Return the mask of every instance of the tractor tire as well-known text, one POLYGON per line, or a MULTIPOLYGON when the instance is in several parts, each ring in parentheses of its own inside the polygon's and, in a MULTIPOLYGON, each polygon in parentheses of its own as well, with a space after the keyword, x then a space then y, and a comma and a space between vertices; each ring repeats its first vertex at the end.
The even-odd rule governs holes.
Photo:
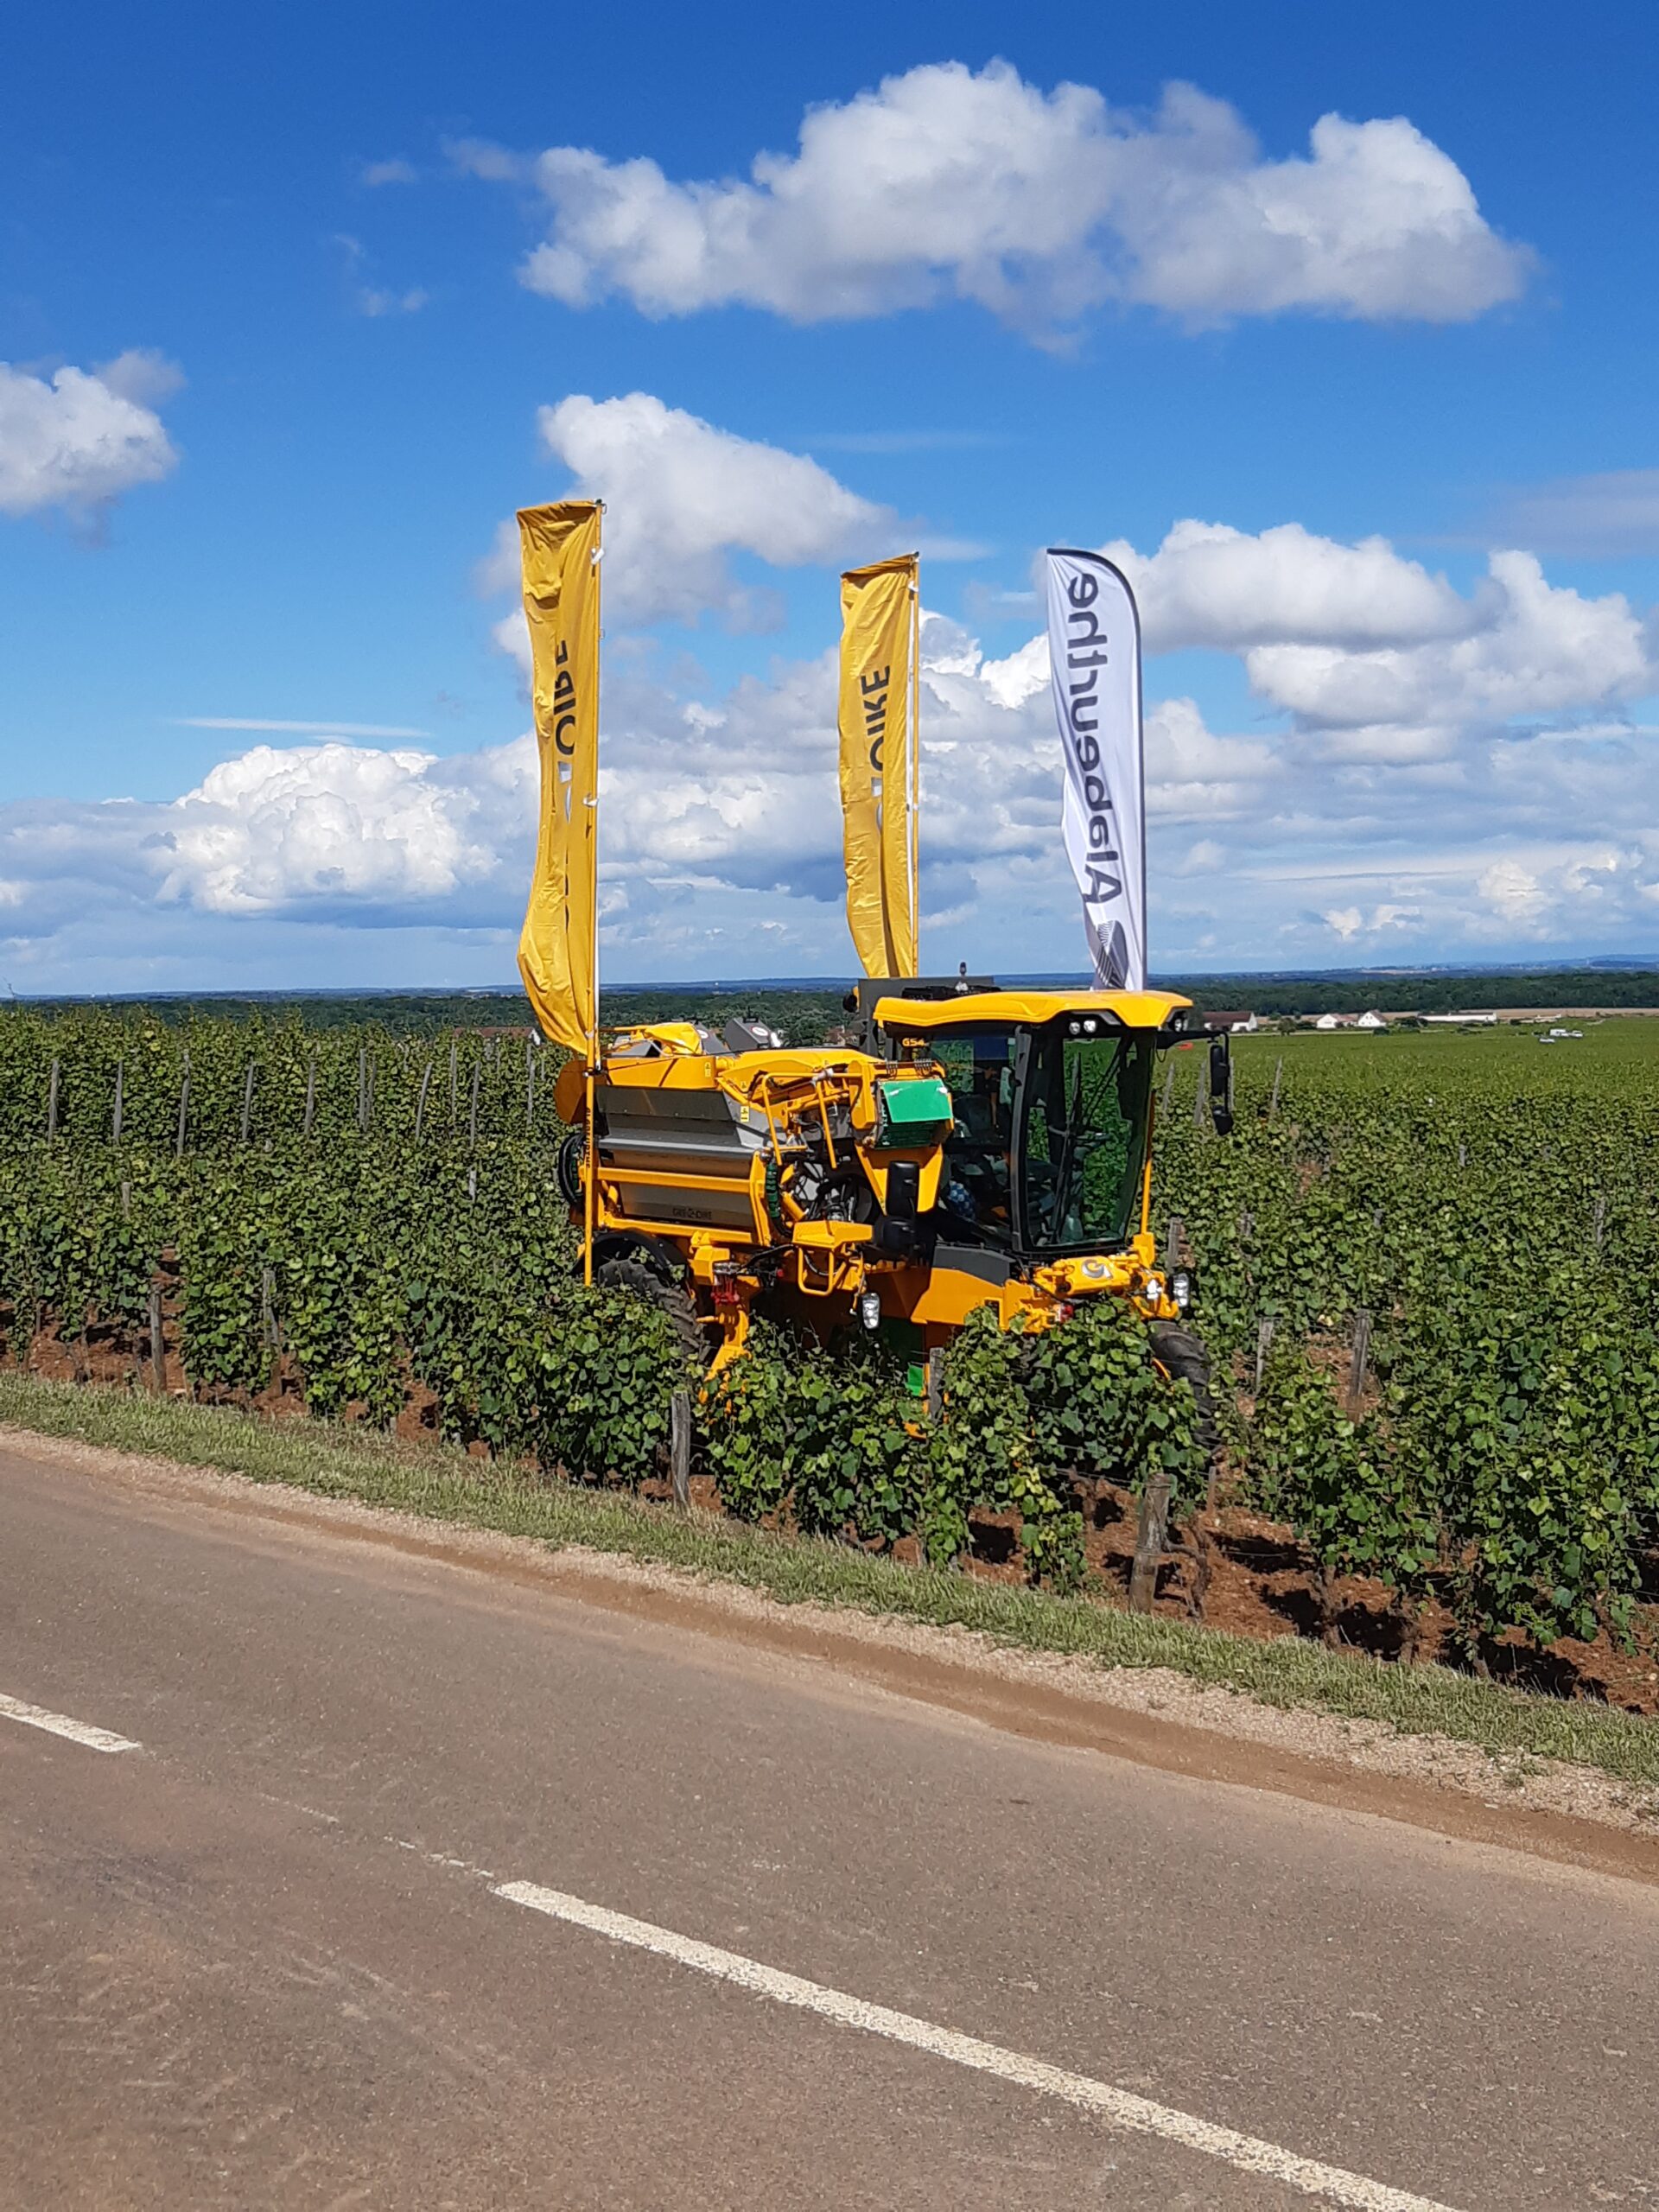
POLYGON ((1194 1436, 1207 1465, 1213 1463, 1219 1450, 1220 1438, 1211 1389, 1210 1360, 1203 1341, 1192 1331, 1176 1323, 1154 1321, 1150 1328, 1154 1360, 1171 1379, 1185 1382, 1192 1392, 1195 1409, 1194 1436))
POLYGON ((711 1353, 709 1333, 699 1321, 692 1299, 683 1282, 675 1281, 636 1252, 614 1254, 598 1260, 594 1268, 595 1281, 607 1287, 626 1291, 652 1304, 667 1320, 672 1338, 683 1356, 688 1368, 699 1374, 707 1367, 711 1353))
POLYGON ((573 1212, 580 1212, 584 1205, 582 1165, 586 1147, 586 1134, 584 1128, 571 1129, 561 1143, 556 1159, 556 1180, 561 1194, 573 1212))

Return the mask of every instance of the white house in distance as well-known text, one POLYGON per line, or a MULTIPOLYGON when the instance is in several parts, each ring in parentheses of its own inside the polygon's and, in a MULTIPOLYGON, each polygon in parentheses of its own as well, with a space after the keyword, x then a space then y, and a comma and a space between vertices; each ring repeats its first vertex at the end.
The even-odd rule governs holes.
POLYGON ((1316 1031, 1324 1032, 1352 1029, 1373 1033, 1386 1030, 1389 1025, 1386 1020, 1376 1011, 1370 1011, 1359 1015, 1327 1012, 1317 1017, 1311 1025, 1316 1031))
POLYGON ((1357 1029, 1370 1032, 1378 1032, 1386 1030, 1389 1025, 1384 1018, 1374 1009, 1359 1015, 1354 1026, 1357 1029))

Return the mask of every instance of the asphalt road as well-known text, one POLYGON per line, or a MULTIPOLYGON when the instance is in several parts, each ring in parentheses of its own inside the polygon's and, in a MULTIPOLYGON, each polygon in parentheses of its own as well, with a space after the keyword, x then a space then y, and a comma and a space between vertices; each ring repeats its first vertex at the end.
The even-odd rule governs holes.
POLYGON ((521 2207, 1279 2208, 1319 2202, 1497 2212, 1659 2201, 1655 1890, 1370 1817, 1027 1740, 795 1662, 340 1535, 161 1497, 0 1451, 0 2207, 521 2207), (136 1748, 100 1751, 74 1729, 112 1731, 136 1748))

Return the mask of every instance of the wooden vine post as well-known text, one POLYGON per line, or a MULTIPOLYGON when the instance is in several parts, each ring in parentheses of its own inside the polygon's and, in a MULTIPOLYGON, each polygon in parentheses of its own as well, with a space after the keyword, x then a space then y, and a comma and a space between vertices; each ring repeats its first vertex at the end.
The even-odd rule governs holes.
POLYGON ((1372 1332, 1372 1318, 1369 1311, 1362 1308, 1356 1311, 1348 1382, 1348 1397, 1351 1414, 1357 1414, 1364 1389, 1372 1332))
POLYGON ((671 1397, 671 1470, 674 1504, 681 1510, 688 1510, 692 1430, 691 1394, 684 1389, 675 1391, 671 1397))
POLYGON ((1159 1465, 1148 1478, 1142 1494, 1128 1591, 1129 1605, 1132 1611, 1145 1613, 1153 1611, 1159 1569, 1166 1550, 1171 1498, 1171 1479, 1167 1470, 1159 1465))
POLYGON ((1274 1332, 1274 1318, 1268 1315, 1261 1317, 1258 1325, 1255 1368, 1254 1395, 1259 1398, 1274 1332))
POLYGON ((190 1085, 190 1068, 189 1053, 187 1046, 182 1053, 181 1085, 177 1119, 175 1157, 181 1160, 185 1156, 190 1085))
POLYGON ((267 1357, 267 1385, 273 1386, 276 1379, 276 1364, 282 1348, 282 1332, 276 1313, 276 1279, 274 1268, 267 1262, 261 1270, 261 1341, 267 1357))

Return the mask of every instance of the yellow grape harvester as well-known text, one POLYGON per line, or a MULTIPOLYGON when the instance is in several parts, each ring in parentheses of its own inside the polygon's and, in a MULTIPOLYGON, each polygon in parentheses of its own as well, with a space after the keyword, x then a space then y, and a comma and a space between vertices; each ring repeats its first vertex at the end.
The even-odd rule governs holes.
MULTIPOLYGON (((784 1309, 827 1338, 851 1325, 884 1332, 912 1355, 912 1380, 975 1310, 991 1304, 1004 1327, 1044 1328, 1090 1296, 1121 1297, 1154 1325, 1160 1364, 1189 1374, 1198 1343, 1179 1326, 1190 1293, 1185 1269, 1160 1267, 1150 1220, 1151 1141, 1159 1055, 1202 1036, 1186 999, 1164 993, 998 989, 988 978, 863 981, 848 998, 849 1043, 794 1050, 753 1023, 665 1022, 621 1030, 606 1041, 594 1081, 591 1154, 586 1126, 574 1127, 559 1155, 560 1187, 577 1224, 590 1226, 595 1278, 641 1292, 668 1314, 689 1354, 720 1367, 741 1352, 755 1307, 784 1309)), ((1211 1106, 1218 1130, 1230 1126, 1230 1076, 1224 1039, 1211 1044, 1211 1106)), ((584 1068, 573 1059, 562 1072, 556 1103, 567 1122, 583 1124, 584 1068)))

